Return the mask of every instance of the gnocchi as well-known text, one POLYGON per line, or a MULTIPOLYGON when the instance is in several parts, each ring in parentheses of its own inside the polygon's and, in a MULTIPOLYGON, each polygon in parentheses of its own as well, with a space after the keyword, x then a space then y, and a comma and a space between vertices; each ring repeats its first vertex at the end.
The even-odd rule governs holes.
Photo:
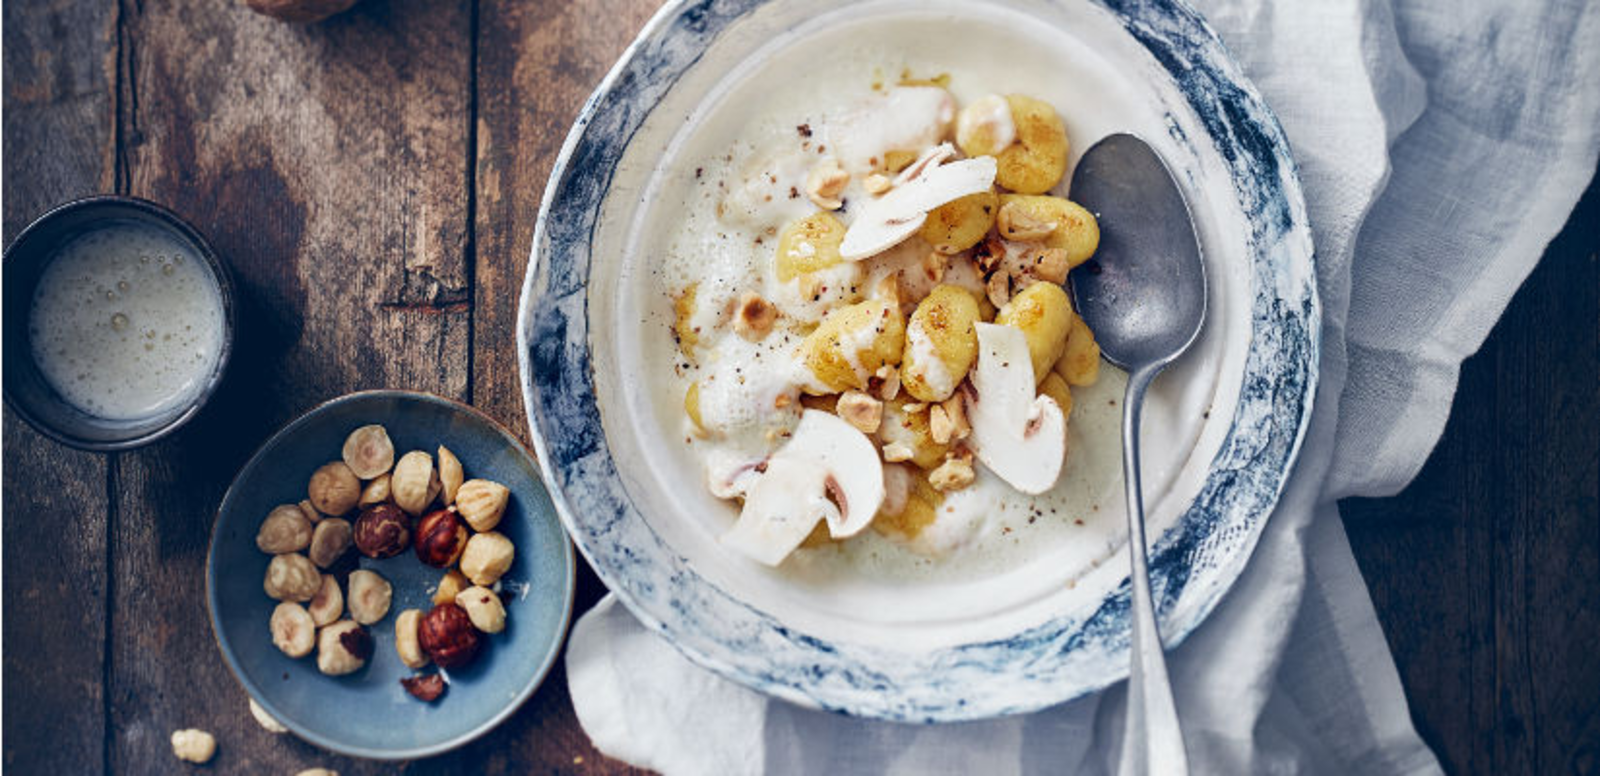
POLYGON ((1059 285, 1041 282, 1028 286, 1011 299, 996 315, 995 323, 1014 327, 1022 331, 1026 339, 1036 384, 1041 383, 1064 351, 1068 330, 1074 317, 1066 292, 1059 285))
POLYGON ((993 190, 968 195, 940 206, 930 211, 921 229, 921 235, 935 251, 944 254, 956 254, 971 248, 983 239, 995 222, 999 198, 993 190))
POLYGON ((1050 224, 1050 228, 1039 237, 1044 247, 1059 249, 1064 252, 1068 269, 1079 265, 1092 256, 1098 247, 1099 239, 1098 223, 1092 214, 1080 205, 1062 197, 1007 194, 999 196, 1000 207, 997 217, 997 222, 1011 224, 1050 224))
POLYGON ((904 327, 897 300, 874 299, 855 304, 835 312, 804 340, 801 346, 801 361, 810 373, 811 381, 802 387, 806 393, 816 394, 835 393, 850 389, 864 389, 870 376, 883 365, 898 365, 904 346, 904 327))
POLYGON ((1065 172, 1069 148, 1068 140, 1062 120, 1050 103, 1023 95, 1013 94, 1005 97, 1015 129, 1016 141, 995 153, 997 164, 996 183, 1004 188, 1023 194, 1039 194, 1049 190, 1059 182, 1065 172))
POLYGON ((959 287, 940 284, 917 306, 908 323, 900 373, 902 388, 921 402, 940 402, 951 396, 976 359, 977 345, 974 323, 979 320, 980 311, 977 301, 971 293, 959 287))

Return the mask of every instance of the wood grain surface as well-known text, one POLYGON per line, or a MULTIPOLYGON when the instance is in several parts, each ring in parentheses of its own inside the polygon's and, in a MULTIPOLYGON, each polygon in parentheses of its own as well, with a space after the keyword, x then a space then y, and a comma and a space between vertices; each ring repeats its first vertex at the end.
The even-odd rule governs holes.
MULTIPOLYGON (((212 640, 203 597, 204 556, 215 506, 240 465, 273 429, 317 403, 355 389, 398 386, 466 399, 526 437, 513 340, 517 301, 545 179, 583 101, 654 10, 659 0, 572 3, 511 0, 368 0, 322 24, 286 25, 215 0, 60 0, 4 6, 4 239, 54 203, 97 192, 129 193, 163 202, 199 226, 234 270, 240 305, 235 358, 223 389, 197 419, 174 436, 135 453, 82 454, 44 439, 6 410, 4 418, 4 769, 18 773, 175 773, 193 771, 172 758, 167 737, 177 727, 205 727, 220 740, 210 773, 291 773, 318 765, 346 773, 621 773, 629 769, 594 752, 575 720, 560 664, 530 702, 498 730, 452 754, 400 765, 353 761, 258 727, 212 640)), ((1441 447, 1416 483, 1398 498, 1346 503, 1350 534, 1405 680, 1418 726, 1454 773, 1600 773, 1600 567, 1600 363, 1599 195, 1592 189, 1481 353, 1464 366, 1460 399, 1441 447)), ((605 591, 586 566, 580 571, 578 609, 587 609, 605 591)))

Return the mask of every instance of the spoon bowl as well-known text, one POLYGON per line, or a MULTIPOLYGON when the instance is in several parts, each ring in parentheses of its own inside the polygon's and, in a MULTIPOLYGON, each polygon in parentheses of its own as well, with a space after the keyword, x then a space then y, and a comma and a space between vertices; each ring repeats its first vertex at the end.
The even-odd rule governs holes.
POLYGON ((1121 774, 1187 774, 1186 754, 1168 676, 1150 588, 1139 463, 1139 427, 1144 395, 1156 375, 1194 343, 1206 314, 1206 284, 1203 261, 1189 209, 1168 168, 1151 147, 1133 135, 1114 134, 1096 143, 1080 160, 1071 182, 1072 198, 1097 216, 1101 237, 1095 260, 1076 268, 1071 276, 1075 308, 1094 334, 1104 357, 1130 373, 1124 405, 1122 435, 1128 507, 1132 600, 1130 685, 1121 774))
POLYGON ((1164 162, 1145 142, 1130 134, 1114 134, 1100 141, 1083 156, 1072 177, 1071 198, 1095 214, 1102 234, 1095 258, 1076 269, 1070 276, 1076 310, 1092 330, 1106 360, 1130 372, 1144 365, 1169 363, 1188 348, 1200 331, 1206 309, 1206 281, 1201 253, 1188 207, 1164 162))

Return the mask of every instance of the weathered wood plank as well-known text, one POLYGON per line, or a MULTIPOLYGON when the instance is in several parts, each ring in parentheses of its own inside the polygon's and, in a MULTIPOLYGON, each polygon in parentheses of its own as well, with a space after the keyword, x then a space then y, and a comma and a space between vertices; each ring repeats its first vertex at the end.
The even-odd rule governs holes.
MULTIPOLYGON (((107 473, 105 456, 70 450, 39 435, 7 408, 3 414, 3 499, 4 629, 3 766, 17 773, 93 773, 102 770, 105 758, 105 680, 107 473)), ((115 9, 107 4, 4 4, 4 82, 3 233, 7 243, 33 218, 61 201, 113 188, 115 9)))
POLYGON ((221 660, 209 628, 204 595, 204 560, 215 507, 239 466, 273 428, 314 404, 357 388, 416 388, 458 398, 467 395, 470 304, 466 258, 471 15, 469 4, 411 0, 361 3, 349 13, 315 25, 287 25, 253 14, 237 3, 182 0, 168 4, 123 3, 123 173, 132 193, 169 204, 207 234, 234 271, 240 297, 240 329, 228 381, 210 408, 174 438, 122 459, 118 473, 120 514, 112 559, 119 586, 114 600, 113 769, 129 773, 166 772, 174 765, 166 739, 172 729, 193 725, 210 729, 220 742, 213 768, 218 773, 291 772, 321 764, 349 775, 388 769, 327 754, 290 737, 265 734, 248 716, 245 695, 221 660))
POLYGON ((1600 466, 1600 201, 1600 183, 1593 184, 1480 352, 1463 365, 1461 385, 1444 439, 1415 483, 1394 499, 1343 503, 1351 539, 1408 691, 1419 729, 1452 773, 1592 773, 1600 763, 1600 655, 1592 647, 1600 634, 1600 466))
MULTIPOLYGON (((661 2, 657 0, 630 0, 598 6, 584 3, 528 3, 515 0, 485 0, 480 3, 477 48, 476 194, 474 232, 476 263, 473 386, 474 403, 527 439, 528 433, 518 381, 515 330, 519 292, 531 245, 534 222, 549 174, 568 131, 584 101, 661 2)), ((625 766, 596 753, 574 717, 563 671, 558 665, 532 700, 494 736, 439 761, 443 773, 471 767, 486 773, 562 772, 578 770, 588 773, 627 772, 625 766)), ((606 591, 586 564, 580 561, 576 613, 587 611, 606 591)))
POLYGON ((1512 337, 1496 358, 1496 435, 1492 448, 1496 470, 1501 471, 1494 570, 1497 583, 1495 688, 1498 701, 1495 773, 1581 773, 1578 743, 1588 743, 1588 768, 1600 768, 1600 737, 1581 741, 1581 725, 1600 710, 1600 610, 1600 417, 1600 299, 1571 290, 1600 288, 1600 185, 1593 185, 1563 233, 1549 248, 1542 271, 1532 276, 1501 323, 1512 337))

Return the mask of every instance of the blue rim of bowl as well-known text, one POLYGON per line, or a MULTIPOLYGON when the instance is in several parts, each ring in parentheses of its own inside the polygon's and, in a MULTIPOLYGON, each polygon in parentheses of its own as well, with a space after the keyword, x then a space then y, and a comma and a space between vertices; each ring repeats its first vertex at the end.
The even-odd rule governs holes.
POLYGON ((217 391, 225 377, 233 346, 235 319, 234 287, 230 271, 205 237, 193 226, 168 208, 150 200, 125 195, 94 195, 68 201, 53 207, 30 222, 6 247, 3 260, 9 261, 13 250, 47 221, 76 210, 106 205, 120 205, 139 210, 156 217, 193 244, 211 269, 217 281, 223 304, 224 336, 217 364, 203 389, 188 407, 165 424, 141 435, 122 440, 103 442, 82 439, 53 428, 38 418, 21 402, 13 398, 9 382, 0 383, 0 391, 7 405, 38 432, 56 441, 74 448, 96 452, 113 452, 137 448, 150 444, 175 432, 196 417, 217 391))
MULTIPOLYGON (((1097 691, 1128 676, 1128 579, 1083 620, 1060 619, 992 641, 912 654, 823 639, 795 631, 705 580, 652 530, 626 492, 608 448, 594 390, 587 301, 592 239, 616 163, 654 105, 727 26, 770 0, 674 0, 652 18, 586 103, 555 164, 539 214, 519 314, 519 364, 530 428, 545 481, 568 532, 600 577, 637 618, 694 662, 751 688, 807 707, 901 722, 965 721, 1034 711, 1097 691), (642 580, 628 570, 660 563, 657 576, 642 580), (719 616, 727 620, 712 634, 704 626, 719 616), (620 530, 639 543, 619 543, 620 530)), ((1193 503, 1153 547, 1149 566, 1166 645, 1175 647, 1207 617, 1243 570, 1282 491, 1309 425, 1318 376, 1321 325, 1310 230, 1297 168, 1280 123, 1209 25, 1183 0, 1091 0, 1109 11, 1167 74, 1216 146, 1249 224, 1251 341, 1231 426, 1193 503), (1193 574, 1192 564, 1220 548, 1207 579, 1193 574), (1186 618, 1169 617, 1183 598, 1186 618)), ((1168 121, 1173 140, 1193 148, 1177 122, 1168 121)))
MULTIPOLYGON (((396 398, 441 404, 477 417, 502 436, 523 455, 537 461, 524 444, 505 426, 473 406, 431 393, 389 389, 352 392, 318 404, 278 429, 260 445, 226 490, 215 514, 206 560, 206 590, 208 614, 214 641, 236 679, 251 698, 261 703, 261 692, 247 677, 226 643, 217 613, 218 605, 213 563, 219 539, 217 527, 222 511, 232 497, 240 475, 256 466, 264 453, 276 440, 305 425, 330 408, 353 401, 371 398, 396 398)), ((557 634, 529 684, 500 711, 475 728, 452 739, 428 746, 402 750, 381 750, 348 745, 288 720, 279 720, 301 739, 332 752, 366 759, 390 761, 418 759, 452 751, 487 734, 515 713, 543 684, 566 642, 575 599, 576 561, 571 542, 561 542, 565 571, 561 619, 557 634)))

